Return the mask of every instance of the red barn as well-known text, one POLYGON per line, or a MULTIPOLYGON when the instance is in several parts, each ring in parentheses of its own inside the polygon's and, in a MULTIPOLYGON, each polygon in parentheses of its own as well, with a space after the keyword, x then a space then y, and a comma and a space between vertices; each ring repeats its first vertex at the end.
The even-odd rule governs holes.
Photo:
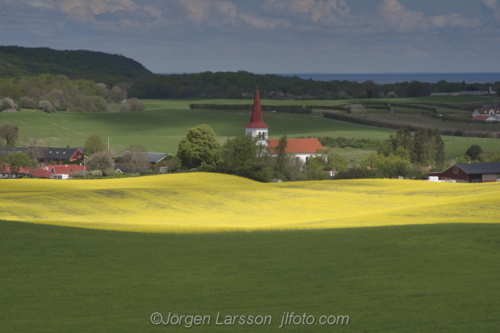
POLYGON ((495 182, 500 181, 500 162, 491 162, 489 163, 470 163, 456 164, 442 172, 438 172, 428 173, 428 176, 435 176, 439 177, 439 180, 455 180, 459 182, 467 182, 471 183, 482 182, 495 182))

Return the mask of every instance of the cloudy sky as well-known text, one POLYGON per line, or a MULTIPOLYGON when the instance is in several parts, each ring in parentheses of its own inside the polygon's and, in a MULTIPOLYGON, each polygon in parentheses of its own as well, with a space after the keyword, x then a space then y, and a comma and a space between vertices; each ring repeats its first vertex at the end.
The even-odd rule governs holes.
POLYGON ((43 46, 58 49, 84 49, 121 54, 139 61, 155 73, 247 70, 256 73, 368 73, 407 72, 498 72, 500 67, 500 0, 0 0, 0 44, 33 47, 43 46))

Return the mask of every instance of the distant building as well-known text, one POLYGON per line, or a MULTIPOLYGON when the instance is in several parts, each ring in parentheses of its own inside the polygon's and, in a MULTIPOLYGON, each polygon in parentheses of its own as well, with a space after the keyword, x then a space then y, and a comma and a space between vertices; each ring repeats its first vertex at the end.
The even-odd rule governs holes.
POLYGON ((0 155, 7 155, 11 153, 21 152, 31 158, 34 154, 36 158, 40 163, 53 163, 62 164, 72 162, 78 160, 83 159, 83 147, 78 147, 70 148, 68 145, 66 148, 50 147, 40 147, 32 148, 28 147, 6 148, 0 148, 0 155))
POLYGON ((495 95, 496 93, 497 92, 492 90, 492 87, 488 87, 481 85, 474 85, 468 87, 464 90, 462 91, 461 95, 476 96, 495 95))
MULTIPOLYGON (((165 153, 152 153, 148 152, 143 154, 147 154, 146 158, 147 158, 148 162, 153 166, 165 159, 168 155, 165 153)), ((121 159, 125 158, 129 156, 133 159, 131 160, 136 160, 136 156, 137 154, 141 154, 143 153, 132 152, 126 151, 117 156, 117 158, 121 159)))
POLYGON ((52 177, 55 175, 68 175, 68 177, 71 177, 73 173, 83 171, 87 169, 84 166, 71 164, 66 164, 64 165, 56 165, 44 166, 38 169, 31 173, 32 178, 58 179, 65 179, 67 178, 52 177))
MULTIPOLYGON (((252 109, 251 120, 245 127, 245 134, 254 138, 258 138, 257 144, 267 147, 268 153, 272 155, 276 154, 276 148, 279 143, 279 139, 268 139, 269 131, 269 126, 264 123, 261 107, 259 91, 257 86, 254 95, 254 101, 252 109)), ((288 153, 293 153, 304 162, 310 157, 321 155, 324 148, 317 138, 308 138, 306 139, 287 139, 287 146, 285 150, 288 153)))
POLYGON ((500 162, 491 162, 489 163, 468 163, 456 164, 442 172, 432 172, 427 175, 434 178, 437 177, 441 181, 450 181, 475 183, 480 182, 495 182, 500 181, 500 162))

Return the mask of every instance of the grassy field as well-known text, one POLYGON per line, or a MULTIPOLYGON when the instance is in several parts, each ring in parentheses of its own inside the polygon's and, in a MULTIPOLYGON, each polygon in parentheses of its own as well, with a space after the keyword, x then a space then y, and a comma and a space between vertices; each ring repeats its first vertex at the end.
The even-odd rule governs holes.
MULTIPOLYGON (((0 113, 0 124, 12 122, 19 126, 21 137, 36 137, 42 139, 42 144, 48 146, 83 146, 87 137, 94 133, 101 135, 106 142, 109 136, 111 148, 120 153, 128 144, 143 144, 149 151, 175 153, 179 142, 186 134, 188 129, 199 124, 208 124, 215 130, 221 143, 225 142, 227 138, 242 135, 244 126, 249 122, 250 112, 234 112, 189 110, 188 103, 251 103, 251 100, 194 100, 144 100, 148 111, 139 113, 73 113, 59 112, 52 114, 38 112, 0 113)), ((278 138, 285 134, 291 137, 326 136, 356 138, 387 139, 393 131, 365 127, 296 115, 265 113, 265 121, 270 127, 270 138, 278 138)), ((470 139, 453 137, 446 140, 446 160, 462 155, 471 144, 480 144, 484 151, 500 149, 500 141, 495 139, 470 139)), ((263 104, 289 104, 293 102, 298 105, 329 105, 346 103, 343 101, 275 101, 263 100, 263 104)), ((427 98, 391 100, 397 102, 425 101, 429 100, 447 102, 449 97, 427 98)), ((452 101, 467 103, 478 99, 473 97, 457 97, 452 101)))
POLYGON ((436 183, 406 180, 356 180, 274 183, 260 183, 234 176, 208 173, 187 173, 122 179, 78 180, 65 181, 41 180, 3 180, 0 189, 0 220, 7 220, 111 230, 146 232, 201 232, 306 229, 314 229, 440 223, 494 223, 499 221, 497 204, 500 200, 500 183, 467 184, 436 183))
POLYGON ((349 315, 349 324, 344 326, 302 325, 284 327, 283 332, 350 332, 391 333, 399 332, 426 333, 431 332, 450 333, 497 332, 499 326, 500 260, 499 225, 436 225, 303 231, 175 235, 171 234, 140 234, 80 229, 0 221, 0 287, 2 332, 187 332, 277 332, 284 312, 312 315, 349 315), (211 315, 211 325, 187 327, 182 326, 155 326, 149 321, 153 312, 189 315, 211 315), (248 325, 217 326, 214 321, 218 312, 222 315, 272 315, 272 325, 262 326, 248 325))

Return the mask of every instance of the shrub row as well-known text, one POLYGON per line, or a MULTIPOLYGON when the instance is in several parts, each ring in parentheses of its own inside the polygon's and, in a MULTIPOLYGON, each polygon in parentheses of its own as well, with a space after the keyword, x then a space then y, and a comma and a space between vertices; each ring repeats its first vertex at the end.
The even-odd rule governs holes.
MULTIPOLYGON (((402 127, 400 124, 394 124, 381 120, 371 120, 359 118, 346 114, 341 114, 329 112, 323 112, 323 117, 325 118, 349 122, 362 125, 392 129, 396 130, 402 127)), ((469 137, 490 138, 500 138, 500 132, 484 131, 474 131, 452 130, 439 130, 440 134, 452 136, 465 136, 469 137)), ((404 127, 410 131, 415 132, 424 129, 428 128, 424 126, 412 125, 408 125, 404 127)), ((437 115, 431 114, 435 117, 437 115)))
MULTIPOLYGON (((219 110, 241 110, 248 111, 252 109, 252 105, 248 104, 238 104, 234 105, 228 104, 189 104, 190 109, 196 109, 219 110)), ((307 107, 288 105, 275 106, 271 105, 262 105, 262 111, 275 111, 281 113, 304 114, 312 114, 313 110, 311 107, 307 107)))
POLYGON ((310 108, 315 109, 332 110, 345 111, 349 110, 343 106, 309 106, 310 108))

